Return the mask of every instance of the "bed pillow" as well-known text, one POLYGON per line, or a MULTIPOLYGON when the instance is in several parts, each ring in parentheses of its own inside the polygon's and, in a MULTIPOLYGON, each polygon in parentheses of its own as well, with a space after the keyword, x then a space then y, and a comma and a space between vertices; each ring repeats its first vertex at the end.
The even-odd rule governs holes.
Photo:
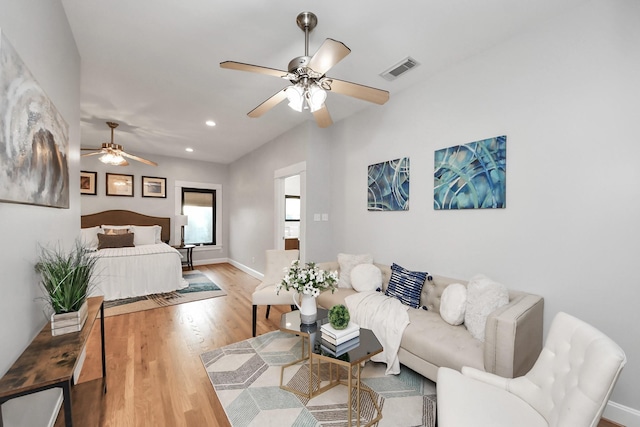
POLYGON ((122 226, 110 225, 102 225, 101 227, 104 233, 105 234, 110 235, 125 234, 130 232, 131 226, 129 225, 122 226))
POLYGON ((131 226, 131 232, 135 234, 134 242, 135 246, 148 245, 154 244, 161 243, 160 236, 161 230, 161 226, 137 226, 133 225, 135 226, 131 226))
POLYGON ((498 308, 509 303, 509 297, 507 287, 492 280, 482 274, 478 274, 471 279, 467 286, 467 302, 465 316, 465 325, 472 336, 477 339, 484 342, 485 336, 485 328, 488 315, 498 308))
POLYGON ((351 274, 351 282, 353 289, 358 292, 375 291, 379 288, 382 288, 382 272, 378 267, 372 264, 359 264, 352 269, 351 274))
POLYGON ((446 287, 442 294, 440 304, 440 314, 443 320, 449 324, 456 326, 462 324, 465 318, 467 295, 467 290, 465 286, 457 282, 446 287))
POLYGON ((98 249, 111 248, 134 247, 134 233, 119 234, 111 235, 106 234, 102 233, 97 234, 99 243, 98 245, 98 249))
POLYGON ((97 250, 99 242, 97 234, 102 231, 100 226, 94 226, 96 227, 85 228, 81 229, 80 240, 82 245, 88 249, 93 250, 97 250))
POLYGON ((395 297, 404 304, 414 308, 420 308, 420 297, 424 283, 428 276, 428 272, 416 272, 408 270, 394 263, 391 268, 392 270, 389 284, 385 293, 388 296, 395 297))
POLYGON ((362 254, 358 255, 352 254, 338 253, 338 261, 340 268, 340 272, 338 284, 338 288, 352 288, 351 281, 351 272, 354 267, 360 264, 373 264, 373 257, 369 254, 362 254))

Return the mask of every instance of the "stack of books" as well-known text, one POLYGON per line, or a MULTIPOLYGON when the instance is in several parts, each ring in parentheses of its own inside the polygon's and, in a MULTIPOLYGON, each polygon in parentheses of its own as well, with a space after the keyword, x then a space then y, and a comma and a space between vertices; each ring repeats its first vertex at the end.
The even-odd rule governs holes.
POLYGON ((360 327, 351 321, 346 328, 341 330, 334 329, 329 323, 321 325, 322 338, 321 343, 321 348, 326 352, 335 356, 339 356, 351 350, 359 345, 360 327))

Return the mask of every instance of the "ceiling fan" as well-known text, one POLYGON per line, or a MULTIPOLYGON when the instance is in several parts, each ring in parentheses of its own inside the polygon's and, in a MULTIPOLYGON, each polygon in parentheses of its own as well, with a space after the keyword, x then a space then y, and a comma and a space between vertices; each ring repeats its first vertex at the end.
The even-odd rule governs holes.
POLYGON ((324 102, 329 91, 338 93, 381 105, 387 102, 390 92, 374 88, 328 77, 325 74, 352 51, 341 42, 327 38, 313 56, 309 57, 309 34, 316 26, 318 21, 316 15, 310 12, 302 12, 297 17, 296 22, 298 26, 305 34, 305 55, 295 58, 289 62, 287 71, 231 61, 226 61, 219 64, 223 68, 259 73, 282 78, 290 81, 292 85, 286 87, 249 112, 248 116, 254 118, 259 117, 284 100, 288 98, 290 107, 298 112, 307 109, 312 112, 319 127, 329 127, 333 122, 324 102))
POLYGON ((101 148, 81 148, 81 150, 96 150, 93 152, 81 155, 84 157, 98 155, 102 155, 99 160, 107 164, 117 166, 125 166, 129 165, 125 157, 153 166, 157 166, 157 163, 125 152, 123 146, 114 143, 114 129, 120 125, 114 122, 105 122, 111 129, 111 142, 102 143, 101 148))

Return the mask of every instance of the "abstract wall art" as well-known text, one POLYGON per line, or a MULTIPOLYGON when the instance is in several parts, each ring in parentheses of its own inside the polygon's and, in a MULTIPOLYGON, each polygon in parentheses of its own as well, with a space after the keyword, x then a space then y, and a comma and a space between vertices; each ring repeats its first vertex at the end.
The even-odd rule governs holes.
POLYGON ((410 162, 408 157, 405 157, 368 166, 368 211, 404 211, 409 210, 409 176, 410 162))
POLYGON ((0 30, 0 201, 64 208, 69 208, 68 133, 68 125, 45 93, 2 32, 0 30))
POLYGON ((495 137, 435 151, 434 174, 434 209, 439 210, 464 209, 499 208, 506 208, 506 136, 495 137))

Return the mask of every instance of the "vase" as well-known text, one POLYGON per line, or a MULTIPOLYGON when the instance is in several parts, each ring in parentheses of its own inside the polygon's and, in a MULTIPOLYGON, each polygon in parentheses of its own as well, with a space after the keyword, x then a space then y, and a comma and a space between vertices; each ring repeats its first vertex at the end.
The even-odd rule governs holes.
POLYGON ((300 312, 301 323, 309 325, 310 324, 315 324, 317 319, 317 305, 315 296, 304 294, 300 294, 300 302, 299 304, 296 298, 296 294, 293 294, 293 300, 295 304, 300 312))

